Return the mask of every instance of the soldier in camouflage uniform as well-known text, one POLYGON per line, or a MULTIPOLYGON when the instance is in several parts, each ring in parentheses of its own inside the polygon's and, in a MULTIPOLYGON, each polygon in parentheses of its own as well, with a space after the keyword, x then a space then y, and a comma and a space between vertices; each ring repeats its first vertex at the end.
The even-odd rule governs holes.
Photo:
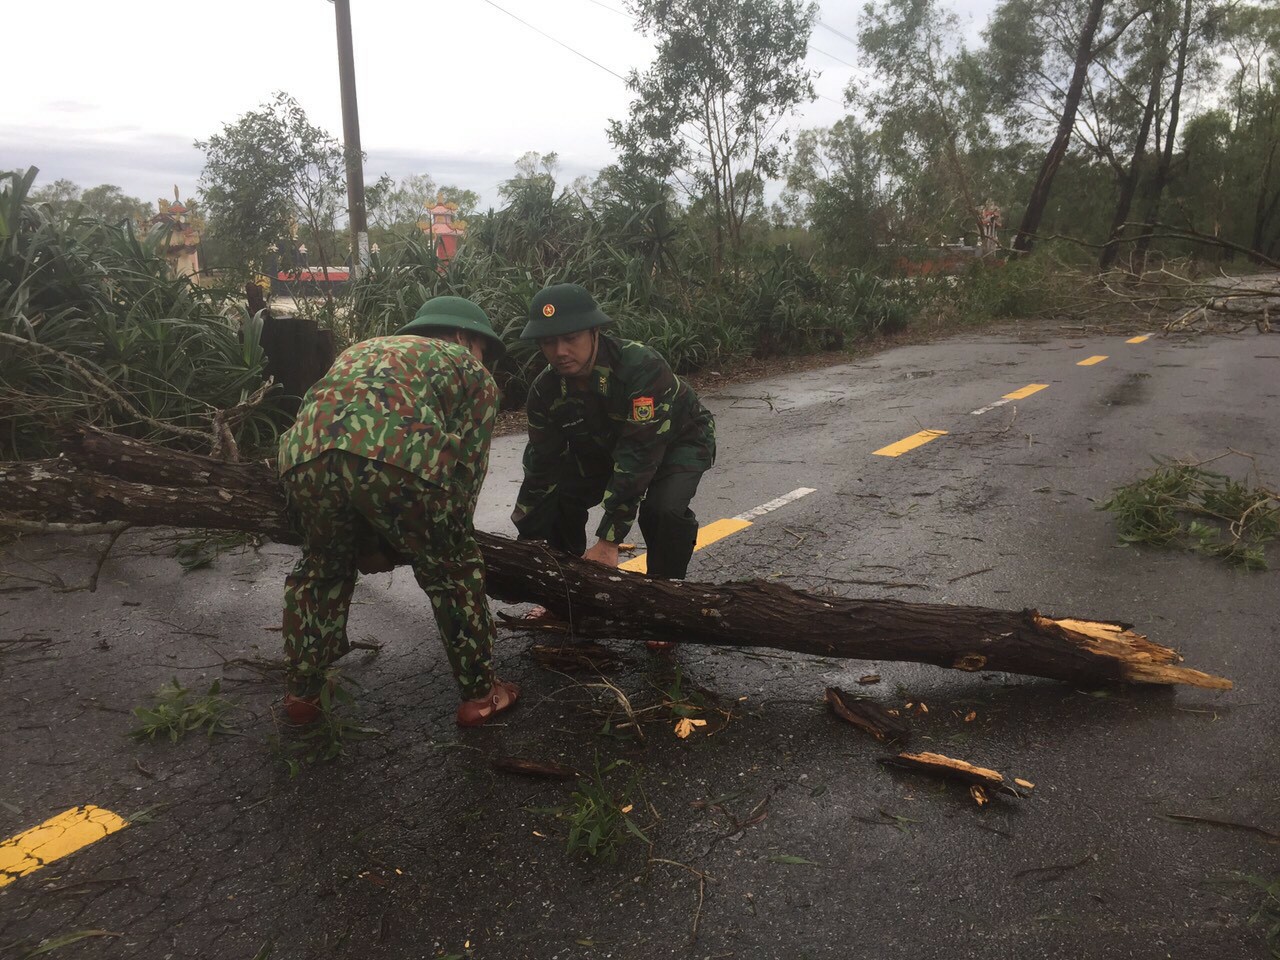
POLYGON ((521 538, 545 540, 552 546, 617 567, 619 546, 637 518, 646 543, 649 577, 683 579, 696 541, 698 522, 690 506, 702 475, 715 460, 714 420, 690 387, 674 374, 665 360, 651 347, 605 334, 599 329, 612 322, 583 287, 571 283, 546 287, 533 299, 522 339, 535 339, 550 365, 533 381, 527 403, 529 438, 524 455, 524 478, 512 517, 521 538), (598 503, 605 509, 595 544, 587 550, 585 528, 589 508, 598 503))
POLYGON ((283 636, 291 673, 285 709, 296 723, 316 719, 326 668, 349 649, 346 620, 357 573, 392 569, 394 556, 410 562, 417 582, 428 595, 463 701, 456 717, 460 725, 475 725, 515 703, 519 687, 496 680, 491 663, 494 628, 484 590, 484 566, 472 526, 476 501, 487 470, 489 446, 499 401, 497 387, 482 360, 502 354, 503 346, 482 309, 459 297, 438 297, 424 304, 413 321, 393 335, 362 341, 341 354, 325 376, 308 390, 296 422, 281 438, 278 461, 291 521, 303 540, 303 555, 285 584, 283 636))

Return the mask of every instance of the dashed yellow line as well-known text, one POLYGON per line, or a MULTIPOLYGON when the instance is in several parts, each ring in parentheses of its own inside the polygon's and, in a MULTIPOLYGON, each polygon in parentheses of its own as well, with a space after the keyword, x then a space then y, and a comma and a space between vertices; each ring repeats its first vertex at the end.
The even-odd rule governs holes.
POLYGON ((1020 389, 1004 395, 1003 399, 1010 400, 1016 400, 1028 397, 1042 390, 1046 389, 1049 385, 1045 384, 1030 384, 1020 389))
POLYGON ((907 452, 923 445, 941 436, 947 435, 948 431, 944 430, 923 430, 895 443, 873 451, 873 455, 892 457, 897 457, 907 452))
MULTIPOLYGON (((694 550, 699 550, 746 528, 752 526, 752 522, 735 518, 717 520, 699 529, 694 550)), ((631 559, 618 565, 620 569, 642 574, 647 572, 647 554, 641 554, 631 559)))
POLYGON ((1085 359, 1078 362, 1076 365, 1083 366, 1088 366, 1097 364, 1108 359, 1108 355, 1097 355, 1085 359))
POLYGON ((73 808, 0 843, 0 887, 4 887, 15 880, 97 841, 127 826, 128 822, 111 811, 90 804, 73 808))
POLYGON ((1151 334, 1147 334, 1143 335, 1137 336, 1124 341, 1129 344, 1138 344, 1144 342, 1150 338, 1151 334))

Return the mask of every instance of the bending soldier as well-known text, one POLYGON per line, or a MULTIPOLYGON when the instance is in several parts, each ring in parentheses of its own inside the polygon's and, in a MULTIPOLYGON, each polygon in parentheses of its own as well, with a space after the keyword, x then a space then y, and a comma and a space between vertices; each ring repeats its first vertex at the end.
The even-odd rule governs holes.
POLYGON ((347 619, 357 573, 391 569, 393 563, 385 551, 410 561, 416 580, 428 596, 463 700, 457 712, 458 725, 474 726, 515 704, 520 688, 495 678, 491 662, 494 628, 484 590, 484 564, 472 529, 476 501, 487 470, 490 441, 498 406, 498 389, 482 360, 502 355, 503 347, 484 311, 459 297, 438 297, 425 303, 412 321, 392 336, 372 338, 348 348, 306 395, 296 422, 281 438, 278 465, 283 481, 291 521, 303 540, 303 555, 285 584, 283 634, 290 672, 285 708, 292 721, 303 723, 316 719, 327 667, 348 651, 347 619))
POLYGON ((544 289, 533 300, 522 338, 535 340, 549 364, 532 384, 527 404, 529 436, 523 459, 524 475, 513 517, 520 539, 535 539, 610 566, 618 566, 618 548, 637 518, 646 544, 648 577, 684 579, 699 527, 690 505, 703 474, 715 460, 714 420, 690 387, 675 375, 661 355, 648 346, 608 335, 600 329, 612 322, 581 285, 557 284, 544 289), (585 529, 589 507, 601 503, 605 514, 596 531, 597 541, 588 550, 585 529))

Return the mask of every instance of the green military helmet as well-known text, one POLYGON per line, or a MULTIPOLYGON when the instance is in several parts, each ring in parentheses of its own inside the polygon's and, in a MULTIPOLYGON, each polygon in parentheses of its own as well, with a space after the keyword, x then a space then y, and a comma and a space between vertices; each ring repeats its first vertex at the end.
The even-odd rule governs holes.
POLYGON ((505 346, 494 330, 491 322, 484 310, 474 303, 464 298, 455 296, 439 296, 426 301, 418 310, 413 320, 396 331, 396 335, 421 333, 431 329, 456 329, 481 335, 485 340, 488 348, 486 352, 490 358, 496 359, 505 353, 505 346))
POLYGON ((540 291, 532 300, 529 315, 529 321, 521 333, 521 339, 530 340, 564 335, 613 323, 612 319, 602 311, 584 287, 569 282, 549 286, 540 291))

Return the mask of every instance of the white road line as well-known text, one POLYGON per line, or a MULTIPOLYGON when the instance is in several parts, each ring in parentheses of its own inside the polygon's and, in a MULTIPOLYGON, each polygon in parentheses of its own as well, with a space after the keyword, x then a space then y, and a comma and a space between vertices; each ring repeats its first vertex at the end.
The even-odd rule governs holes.
POLYGON ((816 491, 816 489, 800 487, 784 495, 736 516, 730 519, 742 521, 751 521, 816 491))
POLYGON ((979 409, 971 411, 971 415, 980 415, 1011 402, 1009 399, 1001 399, 979 409))

